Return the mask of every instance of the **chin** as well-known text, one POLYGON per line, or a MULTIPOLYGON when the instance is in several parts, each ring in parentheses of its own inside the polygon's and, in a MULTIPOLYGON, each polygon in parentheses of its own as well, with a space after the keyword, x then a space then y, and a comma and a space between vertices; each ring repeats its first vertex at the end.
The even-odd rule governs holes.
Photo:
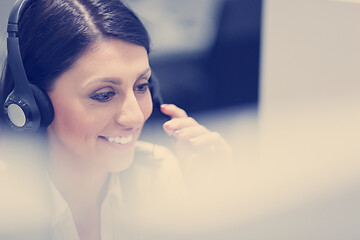
POLYGON ((107 158, 106 163, 106 171, 111 172, 121 172, 129 168, 133 162, 135 153, 134 154, 134 150, 126 152, 125 152, 119 156, 111 156, 107 158))

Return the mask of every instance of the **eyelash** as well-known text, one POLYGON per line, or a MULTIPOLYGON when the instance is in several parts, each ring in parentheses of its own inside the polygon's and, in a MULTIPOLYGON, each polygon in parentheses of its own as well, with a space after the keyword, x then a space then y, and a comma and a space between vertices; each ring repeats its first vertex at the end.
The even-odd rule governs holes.
POLYGON ((144 94, 149 90, 150 84, 148 83, 143 83, 145 84, 141 84, 137 86, 136 85, 134 91, 135 93, 144 94))
MULTIPOLYGON (((106 92, 96 93, 89 97, 96 101, 103 103, 110 101, 115 94, 115 92, 113 91, 107 91, 109 92, 106 92)), ((137 86, 135 86, 134 90, 135 94, 144 94, 149 90, 150 86, 150 84, 149 83, 145 83, 137 86)))
POLYGON ((111 100, 111 99, 115 94, 115 92, 111 91, 107 92, 97 93, 89 97, 92 99, 99 102, 107 102, 111 100))

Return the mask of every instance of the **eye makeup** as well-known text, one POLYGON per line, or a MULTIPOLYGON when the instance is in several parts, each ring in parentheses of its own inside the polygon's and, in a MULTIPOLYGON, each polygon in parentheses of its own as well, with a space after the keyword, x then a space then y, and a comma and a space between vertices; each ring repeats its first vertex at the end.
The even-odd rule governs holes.
POLYGON ((89 97, 92 99, 99 102, 106 102, 110 101, 115 94, 115 92, 113 91, 108 91, 106 92, 102 92, 93 94, 89 97))

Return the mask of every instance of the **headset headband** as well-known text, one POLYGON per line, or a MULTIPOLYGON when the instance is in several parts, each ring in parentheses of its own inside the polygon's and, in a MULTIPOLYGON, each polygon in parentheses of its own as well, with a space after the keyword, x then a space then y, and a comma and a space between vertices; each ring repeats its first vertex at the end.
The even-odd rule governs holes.
POLYGON ((14 103, 8 111, 12 111, 16 118, 20 118, 20 123, 14 125, 25 129, 38 129, 41 121, 40 112, 33 95, 27 77, 23 64, 19 43, 18 32, 18 23, 21 18, 24 11, 32 1, 30 0, 18 0, 15 4, 9 16, 7 31, 8 33, 7 43, 8 57, 8 62, 13 78, 14 84, 14 88, 11 94, 8 98, 6 102, 14 103), (24 126, 21 126, 22 113, 24 116, 24 126))
POLYGON ((11 33, 15 33, 15 35, 18 31, 18 26, 19 20, 23 14, 24 11, 27 7, 32 1, 30 0, 18 0, 14 5, 14 6, 10 13, 8 21, 8 26, 7 30, 9 34, 11 33))

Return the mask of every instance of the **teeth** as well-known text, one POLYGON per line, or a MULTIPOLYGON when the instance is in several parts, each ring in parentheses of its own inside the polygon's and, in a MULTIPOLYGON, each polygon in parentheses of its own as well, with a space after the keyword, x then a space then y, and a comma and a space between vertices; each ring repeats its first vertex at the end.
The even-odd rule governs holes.
POLYGON ((126 144, 132 141, 133 137, 133 134, 128 135, 130 136, 124 137, 110 137, 106 138, 109 142, 113 143, 122 144, 126 144))

